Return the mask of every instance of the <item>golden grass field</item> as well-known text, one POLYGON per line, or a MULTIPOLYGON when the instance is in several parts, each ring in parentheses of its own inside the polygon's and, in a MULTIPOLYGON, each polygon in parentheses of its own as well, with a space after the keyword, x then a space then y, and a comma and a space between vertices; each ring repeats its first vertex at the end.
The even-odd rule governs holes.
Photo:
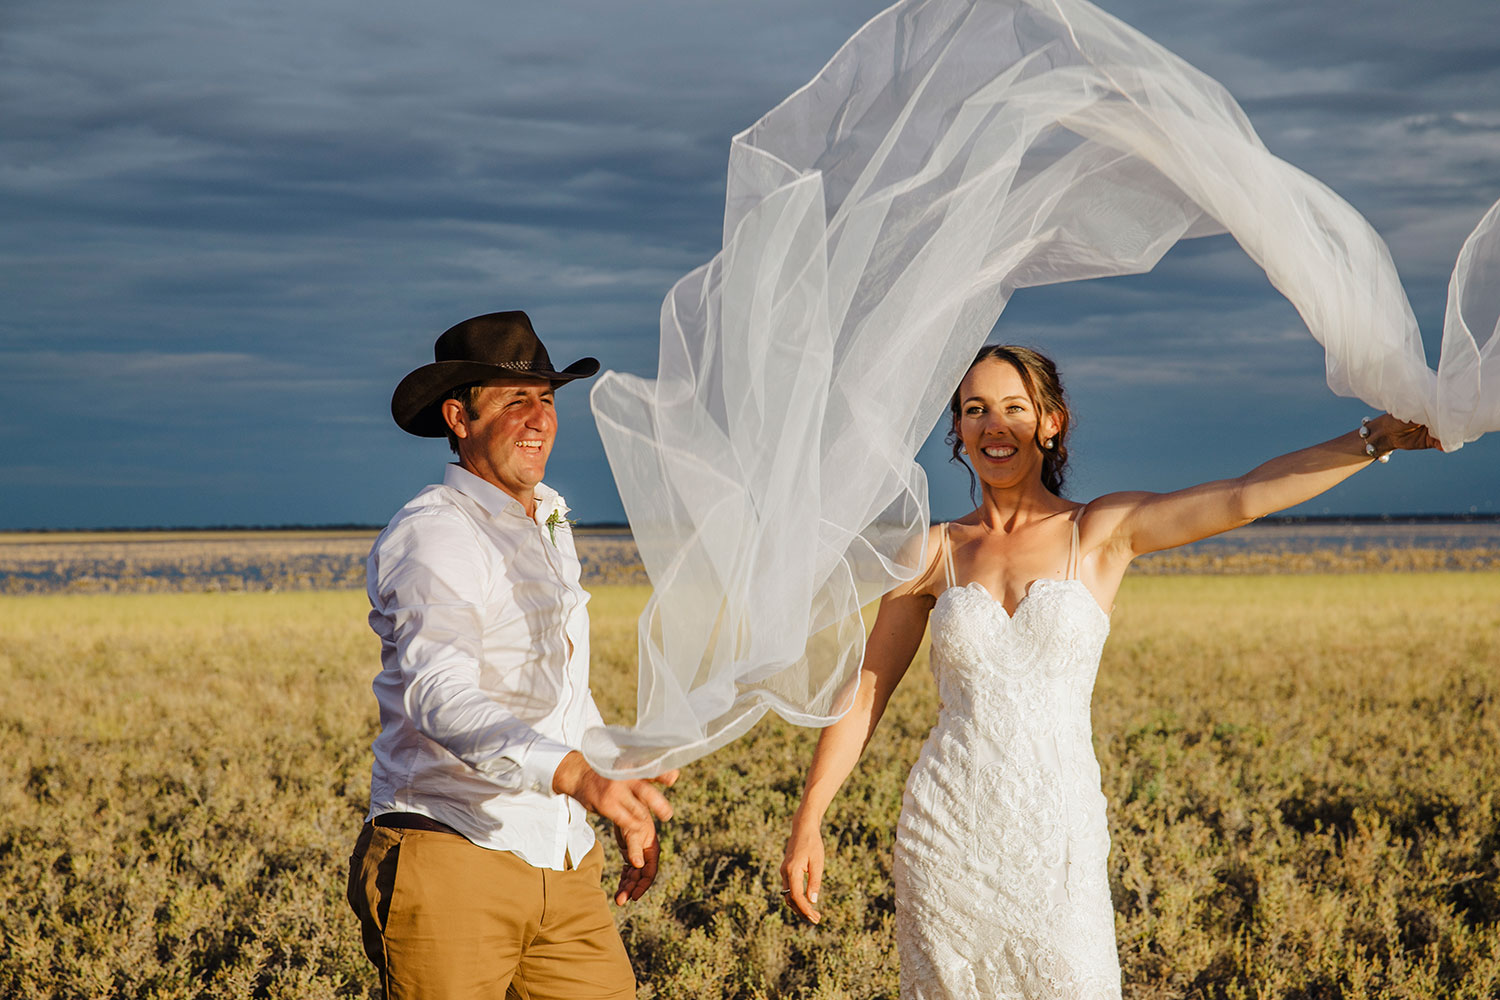
MULTIPOLYGON (((1500 572, 1318 576, 1131 576, 1121 593, 1095 697, 1094 720, 1114 840, 1110 863, 1127 997, 1416 998, 1500 996, 1500 572)), ((343 898, 346 860, 366 806, 377 648, 358 591, 47 595, 0 597, 0 997, 317 998, 379 995, 343 898)), ((772 721, 686 771, 673 796, 678 816, 664 828, 664 874, 645 899, 618 913, 646 998, 895 997, 897 979, 888 860, 904 775, 934 715, 936 695, 923 661, 912 668, 863 764, 829 814, 830 871, 821 926, 798 925, 779 906, 777 865, 815 733, 772 721)), ((601 586, 593 603, 595 693, 607 717, 627 717, 633 704, 634 626, 645 588, 601 586)))

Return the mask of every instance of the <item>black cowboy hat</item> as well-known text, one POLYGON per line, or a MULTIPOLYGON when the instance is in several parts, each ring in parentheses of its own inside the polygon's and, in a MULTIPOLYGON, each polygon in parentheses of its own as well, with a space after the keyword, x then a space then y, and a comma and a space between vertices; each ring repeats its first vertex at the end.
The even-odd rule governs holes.
POLYGON ((507 311, 474 317, 450 328, 437 339, 434 349, 435 362, 412 371, 400 383, 392 396, 391 411, 396 423, 406 432, 423 437, 445 437, 447 429, 439 407, 449 390, 462 385, 510 376, 531 376, 550 380, 555 386, 597 373, 600 363, 593 357, 582 358, 561 371, 553 369, 548 353, 534 331, 528 316, 523 311, 507 311))

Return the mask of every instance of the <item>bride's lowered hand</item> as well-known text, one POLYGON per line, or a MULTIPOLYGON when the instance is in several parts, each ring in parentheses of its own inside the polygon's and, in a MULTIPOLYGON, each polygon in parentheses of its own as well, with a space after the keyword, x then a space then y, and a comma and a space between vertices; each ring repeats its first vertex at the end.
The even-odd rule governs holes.
POLYGON ((791 907, 809 921, 816 924, 821 920, 821 913, 815 907, 819 896, 825 860, 820 821, 805 820, 800 810, 793 819, 792 832, 788 839, 781 868, 783 887, 782 893, 791 907))
POLYGON ((928 536, 928 570, 916 580, 901 586, 884 597, 870 635, 851 707, 840 719, 823 730, 816 748, 801 801, 795 813, 781 868, 783 898, 804 918, 817 924, 822 913, 816 908, 824 872, 825 857, 820 826, 829 805, 858 760, 897 685, 903 677, 925 634, 928 614, 936 600, 930 585, 937 552, 935 528, 928 536))

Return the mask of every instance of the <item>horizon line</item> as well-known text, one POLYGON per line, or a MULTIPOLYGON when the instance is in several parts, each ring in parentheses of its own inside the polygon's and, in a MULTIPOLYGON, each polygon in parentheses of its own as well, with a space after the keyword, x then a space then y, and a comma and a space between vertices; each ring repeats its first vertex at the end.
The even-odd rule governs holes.
MULTIPOLYGON (((295 531, 364 531, 377 532, 384 529, 385 524, 342 522, 337 523, 238 524, 65 527, 34 527, 0 528, 0 534, 129 533, 262 532, 295 531)), ((1458 512, 1452 513, 1410 512, 1409 513, 1273 514, 1258 518, 1249 525, 1272 523, 1279 524, 1366 524, 1375 523, 1410 524, 1431 523, 1500 522, 1500 512, 1458 512)), ((630 525, 624 521, 579 522, 576 527, 580 532, 630 532, 630 525)))

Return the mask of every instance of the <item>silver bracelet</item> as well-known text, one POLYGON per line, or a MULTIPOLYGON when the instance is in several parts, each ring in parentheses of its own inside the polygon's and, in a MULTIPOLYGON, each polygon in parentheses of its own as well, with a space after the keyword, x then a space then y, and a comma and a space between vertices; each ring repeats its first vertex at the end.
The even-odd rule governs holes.
POLYGON ((1371 418, 1367 416, 1361 418, 1361 425, 1358 431, 1359 437, 1365 441, 1365 453, 1381 463, 1388 463, 1390 455, 1390 451, 1378 454, 1374 444, 1368 441, 1370 434, 1369 423, 1371 418))

